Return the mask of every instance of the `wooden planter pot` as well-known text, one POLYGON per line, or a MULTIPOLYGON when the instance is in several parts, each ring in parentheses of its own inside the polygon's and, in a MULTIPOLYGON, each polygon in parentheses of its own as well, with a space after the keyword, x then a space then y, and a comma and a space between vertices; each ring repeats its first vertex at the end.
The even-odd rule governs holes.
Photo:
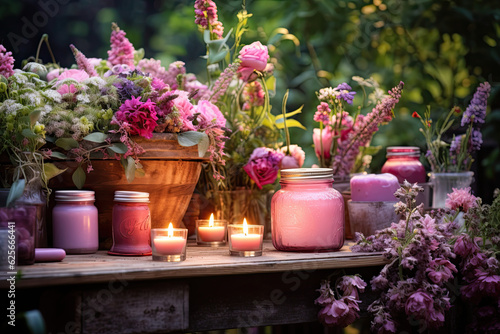
MULTIPOLYGON (((88 174, 83 189, 95 191, 96 200, 95 204, 99 213, 99 236, 101 249, 110 249, 112 242, 112 213, 114 192, 119 190, 149 192, 150 196, 150 205, 152 228, 167 227, 170 221, 175 226, 181 226, 184 214, 188 206, 200 175, 202 162, 208 161, 208 158, 199 158, 197 146, 185 147, 178 145, 176 134, 154 134, 151 140, 140 138, 135 140, 147 151, 140 157, 145 173, 145 177, 136 177, 132 183, 128 183, 121 163, 117 160, 92 160, 94 170, 88 174)), ((74 170, 78 167, 78 163, 71 161, 53 161, 59 169, 68 168, 68 171, 52 179, 49 185, 53 190, 75 189, 71 176, 74 170)), ((54 190, 51 197, 51 208, 54 204, 54 190)))

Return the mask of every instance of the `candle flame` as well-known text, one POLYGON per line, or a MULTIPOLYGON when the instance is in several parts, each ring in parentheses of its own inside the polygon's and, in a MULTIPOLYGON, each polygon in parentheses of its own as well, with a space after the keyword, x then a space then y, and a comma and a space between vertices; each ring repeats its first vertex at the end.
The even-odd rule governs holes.
POLYGON ((244 218, 243 223, 243 232, 245 236, 248 235, 248 226, 246 218, 244 218))
POLYGON ((168 237, 173 237, 173 226, 171 222, 168 227, 168 237))
POLYGON ((209 227, 214 227, 214 217, 213 213, 212 213, 209 220, 209 227))

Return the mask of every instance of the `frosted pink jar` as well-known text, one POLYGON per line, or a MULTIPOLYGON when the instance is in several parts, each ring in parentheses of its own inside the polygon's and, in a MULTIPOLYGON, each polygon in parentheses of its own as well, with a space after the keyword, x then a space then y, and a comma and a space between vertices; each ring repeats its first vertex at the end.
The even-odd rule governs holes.
POLYGON ((328 168, 298 168, 281 170, 280 190, 273 195, 271 206, 272 240, 275 249, 282 251, 294 251, 311 252, 340 250, 344 242, 344 203, 342 195, 332 187, 333 183, 333 170, 328 168))
POLYGON ((52 215, 53 233, 53 246, 56 248, 61 248, 65 250, 67 254, 78 254, 95 253, 98 249, 99 244, 98 235, 98 209, 94 206, 95 196, 94 191, 59 190, 55 192, 55 198, 56 204, 53 209, 52 215))

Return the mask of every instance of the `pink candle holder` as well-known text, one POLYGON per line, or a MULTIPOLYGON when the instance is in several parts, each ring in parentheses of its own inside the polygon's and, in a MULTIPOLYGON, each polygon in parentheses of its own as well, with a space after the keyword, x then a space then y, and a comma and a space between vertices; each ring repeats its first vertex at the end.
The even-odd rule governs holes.
POLYGON ((213 220, 213 213, 209 220, 196 220, 196 227, 197 237, 196 235, 197 244, 201 246, 214 247, 222 246, 226 245, 227 241, 227 220, 213 220))
POLYGON ((246 257, 261 256, 262 254, 263 238, 264 226, 260 225, 247 225, 245 219, 243 224, 238 224, 228 225, 229 250, 231 255, 236 256, 246 257))
POLYGON ((151 229, 151 233, 152 255, 153 261, 176 262, 184 261, 186 258, 186 246, 188 233, 188 229, 178 228, 173 228, 171 223, 168 228, 163 228, 151 229))

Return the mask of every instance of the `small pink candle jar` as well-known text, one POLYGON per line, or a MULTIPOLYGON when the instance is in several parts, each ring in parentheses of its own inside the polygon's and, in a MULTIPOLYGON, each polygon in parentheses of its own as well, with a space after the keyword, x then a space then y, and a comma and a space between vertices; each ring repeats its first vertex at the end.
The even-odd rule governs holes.
POLYGON ((387 147, 387 159, 381 170, 382 173, 389 173, 394 175, 398 178, 398 182, 402 183, 406 180, 411 183, 426 183, 426 172, 424 167, 420 161, 420 148, 418 147, 406 146, 408 147, 400 146, 398 147, 387 147))
POLYGON ((180 228, 173 228, 171 222, 168 228, 159 228, 151 229, 152 251, 152 257, 154 261, 175 262, 185 261, 186 257, 186 246, 188 233, 188 229, 180 228))
POLYGON ((52 215, 53 233, 53 246, 56 248, 61 248, 65 250, 67 254, 78 254, 95 253, 98 249, 99 245, 98 234, 98 209, 94 206, 95 196, 95 191, 64 190, 56 190, 55 197, 56 204, 53 209, 52 215))
POLYGON ((262 255, 263 238, 264 226, 260 225, 248 225, 245 219, 243 224, 234 224, 228 225, 228 234, 230 254, 235 256, 250 257, 262 255))
POLYGON ((213 220, 213 213, 209 220, 196 220, 196 236, 197 244, 201 246, 216 247, 226 245, 227 241, 227 220, 213 220))
POLYGON ((15 267, 16 261, 20 265, 30 265, 34 263, 35 259, 35 242, 37 211, 37 206, 21 205, 10 208, 6 207, 0 207, 0 231, 5 232, 6 240, 0 240, 0 250, 3 252, 0 256, 3 262, 0 266, 5 266, 11 271, 10 265, 15 267))
POLYGON ((333 188, 333 170, 329 168, 301 168, 281 170, 280 190, 273 195, 271 206, 272 241, 276 249, 282 251, 299 251, 308 252, 331 251, 339 250, 344 244, 344 203, 342 195, 333 188))
POLYGON ((399 188, 399 183, 397 177, 388 173, 383 174, 373 174, 357 175, 351 178, 350 184, 351 186, 351 199, 355 202, 361 201, 365 202, 386 201, 398 201, 394 195, 394 194, 399 188))
POLYGON ((149 201, 149 193, 144 192, 126 191, 115 191, 114 203, 112 214, 112 230, 113 244, 108 254, 112 255, 139 256, 151 255, 152 251, 150 244, 151 232, 151 217, 148 205, 149 201))

